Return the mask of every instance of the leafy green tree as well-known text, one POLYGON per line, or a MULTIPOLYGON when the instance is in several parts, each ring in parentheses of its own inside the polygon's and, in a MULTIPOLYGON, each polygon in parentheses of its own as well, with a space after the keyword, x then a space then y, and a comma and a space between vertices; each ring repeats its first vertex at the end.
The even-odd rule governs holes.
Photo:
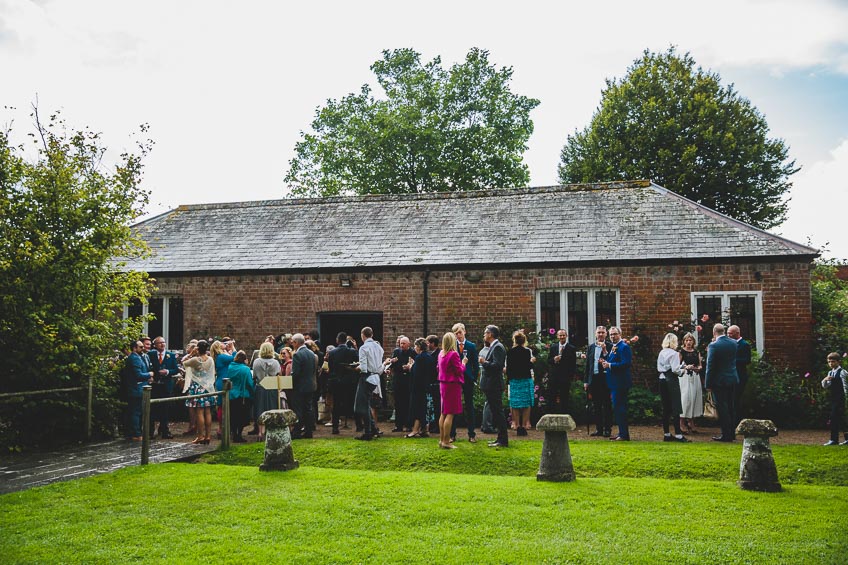
MULTIPOLYGON (((0 391, 11 392, 82 386, 93 378, 98 427, 110 429, 117 413, 115 372, 108 370, 117 350, 123 349, 130 335, 138 336, 139 324, 122 320, 122 309, 130 299, 149 295, 147 274, 122 271, 113 258, 143 254, 148 247, 129 228, 142 212, 149 196, 140 186, 143 156, 150 149, 150 142, 139 143, 140 155, 123 153, 115 166, 106 167, 99 134, 88 131, 69 131, 57 114, 42 124, 36 109, 34 132, 30 134, 36 148, 29 159, 23 145, 10 144, 11 130, 0 133, 0 349, 3 353, 3 367, 0 371, 0 391)), ((0 445, 18 446, 77 437, 83 432, 84 394, 47 396, 0 404, 0 445)))
POLYGON ((791 186, 788 178, 797 171, 794 160, 788 160, 788 149, 782 140, 768 137, 769 129, 764 117, 749 101, 738 94, 731 85, 723 87, 718 74, 702 70, 688 53, 680 56, 672 46, 665 53, 655 54, 646 50, 621 80, 607 80, 600 104, 587 128, 569 136, 561 154, 559 177, 562 183, 606 181, 625 179, 650 179, 688 198, 727 215, 764 229, 776 226, 785 219, 788 201, 786 195, 791 186))
POLYGON ((480 188, 525 186, 529 181, 528 167, 521 160, 534 126, 528 114, 540 101, 511 93, 509 86, 513 70, 505 67, 500 69, 489 63, 487 51, 474 48, 469 51, 464 62, 444 70, 439 57, 423 65, 419 54, 411 49, 384 51, 383 58, 370 66, 386 98, 375 99, 368 84, 339 100, 329 100, 325 107, 317 109, 311 132, 302 134, 285 180, 294 196, 330 196, 344 194, 409 193, 471 190, 480 188))
POLYGON ((822 374, 827 370, 826 357, 831 352, 845 353, 848 349, 848 281, 840 279, 837 275, 840 263, 831 259, 820 259, 815 264, 811 278, 811 298, 812 302, 813 330, 815 342, 814 355, 812 366, 817 369, 816 375, 822 374))

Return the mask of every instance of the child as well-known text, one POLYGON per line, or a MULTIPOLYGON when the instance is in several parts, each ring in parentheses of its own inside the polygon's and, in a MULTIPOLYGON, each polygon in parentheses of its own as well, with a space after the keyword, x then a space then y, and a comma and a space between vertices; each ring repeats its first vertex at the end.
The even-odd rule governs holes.
MULTIPOLYGON (((822 387, 830 390, 831 408, 831 439, 823 446, 833 446, 839 444, 839 433, 840 429, 843 425, 845 410, 845 403, 846 389, 848 389, 848 371, 842 368, 840 364, 841 359, 839 354, 834 352, 829 354, 826 358, 831 369, 828 374, 822 381, 822 387)), ((848 445, 848 432, 845 432, 845 440, 840 445, 848 445)))

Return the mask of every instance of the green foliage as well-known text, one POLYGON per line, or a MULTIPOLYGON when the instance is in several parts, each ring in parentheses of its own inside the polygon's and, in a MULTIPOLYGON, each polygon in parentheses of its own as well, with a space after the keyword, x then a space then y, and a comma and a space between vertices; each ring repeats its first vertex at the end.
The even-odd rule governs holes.
MULTIPOLYGON (((628 563, 839 563, 848 550, 839 516, 845 515, 846 487, 793 485, 780 495, 742 491, 731 482, 630 478, 579 479, 566 485, 535 481, 535 469, 523 476, 484 476, 452 473, 400 472, 385 468, 372 471, 307 467, 284 473, 264 473, 253 467, 166 464, 126 468, 118 473, 61 483, 0 497, 0 553, 8 563, 98 562, 237 563, 628 563)), ((631 446, 604 446, 611 452, 626 454, 631 446)), ((738 449, 731 467, 738 473, 738 449)), ((654 455, 659 463, 670 449, 654 455)), ((498 451, 500 458, 512 457, 508 451, 498 451)), ((452 453, 443 455, 449 468, 452 453)))
POLYGON ((809 373, 802 375, 788 368, 771 364, 765 356, 761 358, 755 355, 749 370, 749 382, 743 398, 741 415, 772 420, 779 428, 822 428, 826 426, 830 410, 826 392, 820 385, 822 376, 809 373))
POLYGON ((815 343, 813 364, 815 374, 824 373, 827 369, 826 356, 832 352, 845 353, 848 349, 848 282, 840 279, 836 276, 838 264, 835 260, 819 259, 814 267, 811 279, 811 288, 813 328, 815 343))
MULTIPOLYGON (((111 429, 117 407, 114 402, 117 377, 112 369, 116 350, 125 347, 128 335, 138 335, 138 323, 122 321, 122 307, 133 297, 145 297, 148 292, 147 274, 121 271, 112 258, 145 253, 146 245, 131 232, 130 225, 142 213, 148 194, 140 188, 143 158, 151 142, 139 143, 140 155, 123 153, 116 165, 107 168, 102 164, 106 150, 101 144, 99 134, 88 131, 69 131, 57 114, 43 124, 35 111, 35 131, 30 135, 38 150, 34 159, 26 160, 23 146, 12 146, 9 131, 0 133, 0 349, 5 353, 0 388, 3 392, 86 386, 88 377, 94 379, 96 428, 111 429)), ((0 404, 0 446, 13 447, 77 438, 83 430, 84 393, 73 393, 0 404)))
POLYGON ((606 80, 600 105, 586 129, 569 136, 561 154, 559 177, 563 183, 605 181, 624 179, 649 179, 688 198, 727 215, 764 229, 776 226, 785 219, 790 176, 799 170, 788 158, 788 149, 782 140, 768 137, 769 129, 764 117, 749 101, 734 90, 733 85, 722 86, 719 74, 702 70, 688 53, 681 55, 672 47, 663 53, 646 52, 632 64, 623 80, 606 80))
POLYGON ((386 98, 375 99, 368 84, 339 100, 329 99, 325 107, 317 109, 311 132, 302 134, 285 180, 294 196, 331 196, 349 194, 413 193, 470 190, 483 188, 525 186, 529 180, 528 168, 521 160, 534 126, 528 114, 540 101, 511 93, 509 87, 513 70, 506 67, 499 69, 489 63, 487 51, 474 48, 469 51, 464 62, 444 70, 438 57, 428 63, 421 63, 420 54, 411 49, 385 50, 382 59, 370 66, 386 98))
POLYGON ((630 389, 628 400, 628 422, 635 423, 656 424, 660 419, 662 412, 661 397, 646 387, 640 386, 635 386, 630 389))

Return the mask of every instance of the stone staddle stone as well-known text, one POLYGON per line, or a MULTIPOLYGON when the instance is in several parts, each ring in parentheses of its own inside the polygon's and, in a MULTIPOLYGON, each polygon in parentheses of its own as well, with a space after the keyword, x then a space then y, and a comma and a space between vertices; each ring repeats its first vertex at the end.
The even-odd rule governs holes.
POLYGON ((284 471, 295 469, 299 467, 299 462, 293 458, 292 443, 292 438, 288 427, 297 421, 297 417, 293 411, 289 409, 271 410, 262 413, 259 418, 259 424, 264 425, 266 430, 265 435, 265 443, 264 460, 259 468, 263 471, 279 470, 284 471))
POLYGON ((778 492, 782 490, 769 441, 769 438, 778 435, 778 430, 772 421, 766 420, 745 419, 741 421, 737 428, 736 433, 744 436, 743 450, 740 465, 740 478, 737 484, 741 489, 767 492, 778 492))
POLYGON ((547 414, 542 417, 536 425, 536 429, 545 432, 539 470, 537 474, 537 481, 563 482, 576 480, 568 441, 567 432, 576 429, 576 424, 570 415, 562 414, 547 414))

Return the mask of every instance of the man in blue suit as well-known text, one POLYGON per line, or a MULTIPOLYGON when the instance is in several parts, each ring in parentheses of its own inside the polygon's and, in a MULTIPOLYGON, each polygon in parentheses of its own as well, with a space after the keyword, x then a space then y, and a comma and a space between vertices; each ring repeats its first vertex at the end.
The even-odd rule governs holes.
POLYGON ((627 408, 629 391, 632 386, 631 366, 632 362, 632 351, 628 344, 621 339, 621 330, 613 325, 609 330, 612 347, 606 359, 600 362, 606 371, 607 385, 611 393, 615 421, 618 427, 618 435, 609 439, 615 441, 630 441, 627 417, 627 408))
MULTIPOLYGON (((455 323, 451 330, 457 337, 457 350, 461 359, 467 358, 468 362, 465 366, 464 382, 462 386, 462 390, 464 401, 464 413, 466 418, 468 438, 470 443, 476 443, 475 420, 475 411, 473 399, 477 379, 480 371, 478 353, 475 344, 466 338, 466 329, 463 323, 455 323)), ((453 441, 456 437, 456 419, 453 424, 450 436, 453 441)))
POLYGON ((125 360, 123 383, 127 388, 128 405, 127 406, 125 435, 127 440, 142 441, 142 387, 153 380, 154 373, 148 369, 142 357, 144 349, 144 344, 140 340, 134 342, 132 346, 132 352, 125 360))
MULTIPOLYGON (((166 343, 163 337, 159 336, 153 340, 153 349, 148 354, 150 366, 154 374, 151 398, 165 398, 173 396, 174 378, 179 372, 176 356, 171 352, 166 350, 166 343)), ((154 436, 154 422, 159 421, 158 435, 163 439, 170 439, 174 437, 169 430, 171 403, 152 404, 151 417, 151 435, 154 436)))
POLYGON ((737 347, 736 366, 739 383, 735 392, 735 403, 737 418, 741 410, 741 402, 745 387, 748 381, 748 367, 752 360, 752 351, 751 344, 741 336, 741 331, 738 325, 732 325, 727 328, 726 333, 727 337, 737 342, 737 347))
POLYGON ((714 340, 708 347, 705 386, 708 393, 711 392, 718 412, 721 431, 721 435, 712 437, 713 441, 730 442, 734 441, 736 420, 735 409, 735 390, 739 383, 736 364, 737 358, 737 343, 725 335, 725 327, 719 323, 713 327, 714 340))

